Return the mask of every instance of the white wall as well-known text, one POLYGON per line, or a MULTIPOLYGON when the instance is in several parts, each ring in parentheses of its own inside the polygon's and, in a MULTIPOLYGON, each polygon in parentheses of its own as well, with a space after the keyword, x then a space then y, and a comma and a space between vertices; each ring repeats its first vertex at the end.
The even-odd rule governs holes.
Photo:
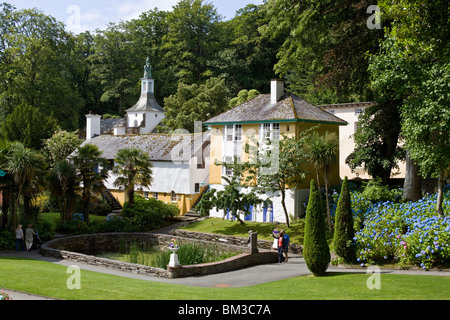
MULTIPOLYGON (((277 193, 268 193, 264 195, 259 196, 264 200, 270 197, 273 203, 272 205, 273 209, 273 222, 285 223, 286 221, 284 211, 281 202, 281 196, 277 193)), ((294 216, 296 211, 296 202, 299 202, 295 200, 296 196, 296 192, 293 190, 287 190, 285 202, 288 214, 294 216)), ((254 207, 254 213, 252 216, 252 221, 260 222, 264 222, 263 209, 262 205, 256 207, 256 211, 254 207)), ((210 217, 224 218, 224 214, 223 210, 216 210, 215 208, 210 211, 210 217)), ((213 184, 209 187, 218 191, 224 190, 225 186, 216 184, 213 184)), ((269 212, 267 212, 265 222, 270 222, 269 212)), ((249 192, 248 188, 244 188, 240 190, 243 193, 247 193, 249 192)), ((244 218, 241 214, 241 219, 244 220, 244 218)), ((231 214, 229 218, 231 219, 231 214)))

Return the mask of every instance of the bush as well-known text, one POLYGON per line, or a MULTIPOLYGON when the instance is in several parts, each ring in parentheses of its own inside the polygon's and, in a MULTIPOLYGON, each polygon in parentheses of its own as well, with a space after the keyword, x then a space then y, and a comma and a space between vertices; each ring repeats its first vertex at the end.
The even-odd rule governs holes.
POLYGON ((363 198, 373 203, 383 202, 388 201, 393 201, 393 196, 387 186, 382 185, 382 183, 378 180, 370 180, 367 184, 362 193, 363 198))
POLYGON ((326 238, 326 215, 320 203, 320 196, 313 179, 311 180, 310 187, 310 192, 305 221, 305 231, 303 253, 306 264, 309 270, 316 276, 321 276, 325 274, 331 259, 329 248, 326 238))
POLYGON ((14 249, 15 243, 15 237, 14 232, 5 230, 4 231, 0 231, 0 250, 10 250, 14 249))
POLYGON ((354 262, 356 258, 355 254, 354 235, 353 214, 351 208, 350 194, 348 188, 348 179, 345 177, 342 187, 338 203, 336 212, 334 236, 334 250, 339 257, 343 258, 345 262, 350 263, 354 262))
POLYGON ((137 227, 141 231, 156 229, 167 219, 179 214, 180 211, 178 207, 172 204, 167 204, 154 198, 146 199, 137 195, 132 207, 127 201, 123 207, 122 216, 123 216, 130 220, 131 224, 137 227))
MULTIPOLYGON (((367 212, 363 229, 357 232, 355 238, 358 250, 358 260, 362 266, 369 264, 394 262, 403 265, 416 265, 426 269, 442 266, 450 267, 450 216, 440 218, 436 213, 436 194, 425 196, 425 197, 416 202, 399 203, 387 202, 377 204, 367 212)), ((444 212, 450 212, 450 189, 446 187, 444 202, 444 212)))
POLYGON ((89 229, 89 233, 97 233, 118 232, 132 232, 137 231, 137 228, 131 224, 129 220, 119 216, 112 216, 109 220, 100 222, 98 221, 91 221, 89 229))

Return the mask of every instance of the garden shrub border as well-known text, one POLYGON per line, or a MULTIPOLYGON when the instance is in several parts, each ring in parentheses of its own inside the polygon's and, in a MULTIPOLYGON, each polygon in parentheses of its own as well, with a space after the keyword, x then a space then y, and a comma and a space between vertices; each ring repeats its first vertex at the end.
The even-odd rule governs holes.
POLYGON ((98 257, 92 254, 101 251, 112 251, 120 249, 120 241, 135 241, 148 244, 150 242, 161 245, 168 246, 172 239, 176 238, 179 243, 187 242, 210 243, 209 241, 171 235, 148 233, 129 233, 115 232, 110 233, 86 234, 56 238, 45 243, 41 246, 40 253, 45 256, 49 256, 61 259, 69 259, 75 261, 119 270, 133 273, 153 275, 168 278, 175 278, 211 274, 225 272, 260 264, 277 262, 277 252, 270 250, 259 249, 259 252, 255 254, 250 254, 249 249, 245 246, 240 245, 226 244, 218 242, 217 245, 226 250, 242 252, 240 254, 222 261, 187 266, 169 267, 166 269, 152 267, 109 259, 98 257))

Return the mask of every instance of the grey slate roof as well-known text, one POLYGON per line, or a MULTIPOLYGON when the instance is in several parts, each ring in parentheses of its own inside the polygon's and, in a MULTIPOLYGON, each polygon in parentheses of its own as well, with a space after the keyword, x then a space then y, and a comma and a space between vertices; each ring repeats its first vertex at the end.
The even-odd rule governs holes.
POLYGON ((164 112, 164 110, 158 103, 155 98, 153 93, 142 93, 139 100, 138 101, 134 106, 126 110, 128 112, 151 111, 157 111, 164 112))
POLYGON ((117 118, 113 119, 101 119, 101 134, 112 134, 114 133, 114 129, 115 127, 126 126, 126 119, 122 118, 117 118))
MULTIPOLYGON (((145 151, 149 154, 151 161, 188 161, 203 145, 210 137, 210 132, 208 131, 200 135, 201 134, 192 135, 194 134, 177 135, 150 133, 152 134, 126 135, 100 135, 84 141, 81 145, 92 144, 97 146, 102 152, 102 157, 109 159, 114 159, 117 152, 121 149, 134 147, 145 151)), ((72 157, 76 154, 76 151, 69 156, 72 157)))
POLYGON ((345 126, 347 122, 304 100, 293 94, 286 93, 275 103, 271 102, 271 98, 270 94, 261 94, 254 98, 237 106, 236 107, 206 121, 203 125, 246 122, 246 123, 257 122, 294 121, 302 121, 324 123, 331 123, 345 126))

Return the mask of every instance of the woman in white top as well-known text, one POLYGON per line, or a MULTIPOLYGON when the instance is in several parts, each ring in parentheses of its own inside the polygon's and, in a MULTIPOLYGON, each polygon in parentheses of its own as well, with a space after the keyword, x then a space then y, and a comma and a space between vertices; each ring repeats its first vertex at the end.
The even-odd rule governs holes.
POLYGON ((20 245, 20 250, 23 250, 23 240, 24 238, 23 233, 22 226, 23 225, 19 224, 16 229, 15 231, 16 237, 16 244, 15 251, 18 251, 20 245))

